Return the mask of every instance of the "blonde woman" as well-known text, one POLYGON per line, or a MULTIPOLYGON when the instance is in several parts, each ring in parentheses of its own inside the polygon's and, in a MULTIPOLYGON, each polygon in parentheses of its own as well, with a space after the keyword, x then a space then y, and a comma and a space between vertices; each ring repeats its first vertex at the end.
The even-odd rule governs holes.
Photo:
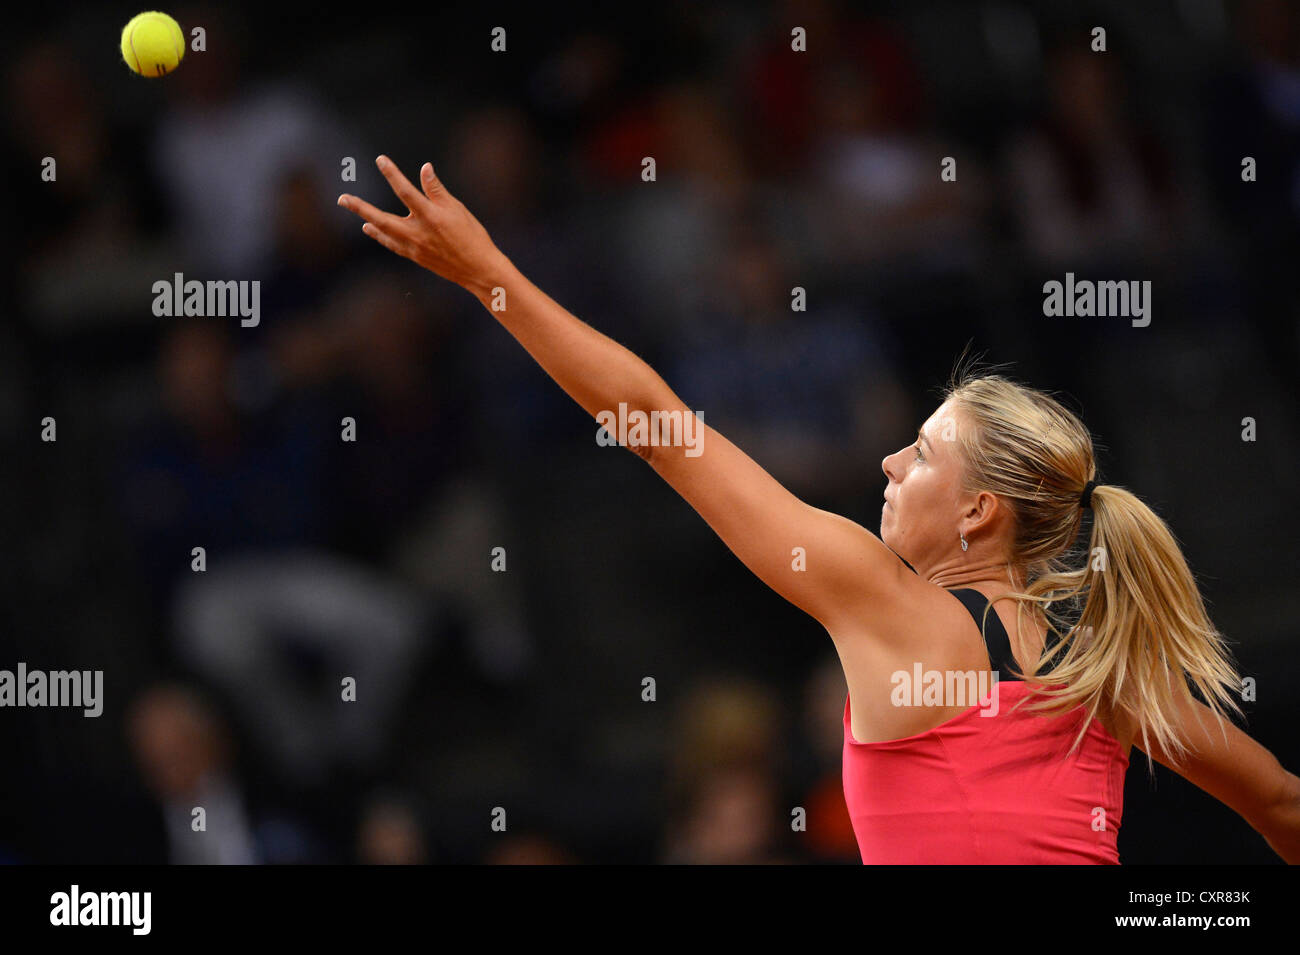
POLYGON ((758 578, 825 626, 837 650, 849 686, 844 719, 844 786, 864 863, 1116 863, 1124 777, 1134 745, 1240 813, 1288 863, 1300 861, 1300 780, 1228 719, 1240 683, 1221 638, 1208 618, 1193 577, 1166 525, 1128 489, 1097 482, 1090 434, 1078 419, 1048 395, 993 375, 959 378, 909 446, 883 459, 886 486, 879 537, 851 521, 802 503, 738 448, 694 416, 659 375, 636 355, 571 315, 523 276, 425 163, 418 189, 383 155, 376 162, 408 213, 394 216, 346 193, 338 204, 364 218, 363 231, 382 245, 470 291, 563 389, 602 424, 639 413, 696 425, 690 444, 627 441, 699 514, 758 578), (1092 511, 1090 546, 1075 566, 1065 566, 1088 508, 1092 511), (1068 625, 1060 608, 1079 611, 1068 625))

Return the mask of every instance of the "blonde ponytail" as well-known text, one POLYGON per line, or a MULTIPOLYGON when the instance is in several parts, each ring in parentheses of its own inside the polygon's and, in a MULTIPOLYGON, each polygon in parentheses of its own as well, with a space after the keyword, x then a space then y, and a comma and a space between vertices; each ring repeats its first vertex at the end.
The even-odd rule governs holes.
POLYGON ((968 371, 947 390, 969 426, 957 429, 966 464, 966 489, 996 492, 1009 506, 1017 521, 1012 560, 1025 570, 1025 589, 996 596, 1017 600, 1017 619, 1027 607, 1039 607, 1060 644, 1047 647, 1025 679, 1036 688, 1027 707, 1048 715, 1082 707, 1087 715, 1073 744, 1077 747, 1096 716, 1131 725, 1150 761, 1153 745, 1175 762, 1187 752, 1187 734, 1176 715, 1195 690, 1220 721, 1229 712, 1241 715, 1233 694, 1241 684, 1224 639, 1209 618, 1194 577, 1170 529, 1156 513, 1125 487, 1100 483, 1091 492, 1092 528, 1086 554, 1076 549, 1083 513, 1078 499, 1095 472, 1091 437, 1080 421, 1052 396, 996 375, 973 376, 968 371))

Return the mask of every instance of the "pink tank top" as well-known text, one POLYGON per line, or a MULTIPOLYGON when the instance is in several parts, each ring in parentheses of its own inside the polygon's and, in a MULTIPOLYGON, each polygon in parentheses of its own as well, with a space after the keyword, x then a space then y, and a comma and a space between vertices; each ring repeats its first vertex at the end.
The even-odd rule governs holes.
MULTIPOLYGON (((1095 718, 1074 754, 1068 754, 1084 714, 1082 709, 1053 717, 1012 709, 1030 690, 1009 671, 1010 645, 996 613, 989 613, 987 633, 992 669, 1002 674, 992 690, 998 694, 997 715, 982 715, 989 697, 931 730, 897 740, 861 744, 852 735, 850 702, 846 699, 844 714, 843 780, 845 799, 864 864, 1118 864, 1117 834, 1121 822, 1124 778, 1130 758, 1095 718)), ((952 591, 976 615, 987 601, 974 590, 952 591)))

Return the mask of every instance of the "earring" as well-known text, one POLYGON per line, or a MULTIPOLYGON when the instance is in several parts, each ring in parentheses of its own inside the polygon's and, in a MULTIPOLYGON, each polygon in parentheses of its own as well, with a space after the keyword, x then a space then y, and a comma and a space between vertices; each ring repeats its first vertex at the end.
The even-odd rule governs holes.
POLYGON ((963 551, 967 551, 968 547, 968 543, 964 536, 964 532, 959 532, 961 540, 961 547, 963 551))

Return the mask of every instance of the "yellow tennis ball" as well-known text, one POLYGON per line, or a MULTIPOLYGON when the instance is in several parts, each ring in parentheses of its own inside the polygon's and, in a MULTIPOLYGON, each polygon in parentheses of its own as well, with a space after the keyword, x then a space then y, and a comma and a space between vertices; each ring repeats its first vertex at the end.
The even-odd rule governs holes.
POLYGON ((132 18, 123 29, 121 37, 121 49, 124 60, 135 73, 148 77, 161 77, 175 69, 183 58, 185 46, 184 36, 178 23, 170 16, 161 12, 152 11, 141 13, 132 18))

